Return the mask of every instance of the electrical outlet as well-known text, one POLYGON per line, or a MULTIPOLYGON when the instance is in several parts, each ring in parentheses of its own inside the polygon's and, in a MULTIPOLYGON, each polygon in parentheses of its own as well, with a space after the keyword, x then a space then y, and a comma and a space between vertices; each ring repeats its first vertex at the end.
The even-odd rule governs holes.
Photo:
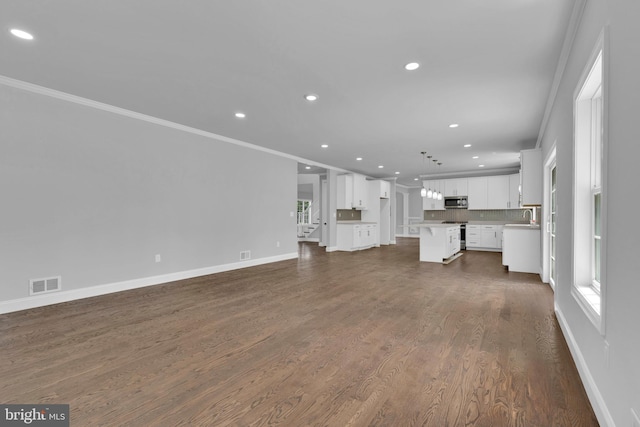
POLYGON ((292 210, 290 213, 290 217, 294 217, 294 213, 292 210))
POLYGON ((280 241, 277 241, 276 243, 276 247, 280 247, 280 241))
POLYGON ((342 213, 338 213, 338 217, 341 217, 342 215, 342 213))
POLYGON ((160 254, 156 254, 155 257, 155 261, 156 263, 160 263, 161 261, 161 256, 160 254))

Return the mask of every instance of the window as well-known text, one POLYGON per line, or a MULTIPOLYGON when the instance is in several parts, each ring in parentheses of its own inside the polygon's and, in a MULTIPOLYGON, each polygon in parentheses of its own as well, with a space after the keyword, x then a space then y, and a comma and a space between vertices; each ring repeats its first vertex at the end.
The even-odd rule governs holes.
POLYGON ((310 214, 311 200, 306 200, 298 199, 297 204, 297 224, 311 224, 310 218, 310 214))
POLYGON ((606 134, 606 99, 603 60, 602 36, 576 90, 574 109, 574 199, 573 214, 574 224, 573 247, 573 284, 572 293, 587 315, 600 331, 604 333, 603 316, 605 281, 605 249, 606 236, 603 219, 606 208, 606 194, 604 190, 606 165, 605 160, 606 134))

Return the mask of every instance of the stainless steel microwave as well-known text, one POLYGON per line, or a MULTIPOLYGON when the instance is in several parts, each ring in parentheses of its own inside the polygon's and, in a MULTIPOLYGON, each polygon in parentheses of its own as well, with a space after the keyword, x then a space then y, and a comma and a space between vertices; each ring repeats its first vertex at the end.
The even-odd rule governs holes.
POLYGON ((445 197, 444 200, 444 205, 445 209, 467 209, 468 206, 467 201, 467 197, 465 196, 457 196, 453 197, 445 197))

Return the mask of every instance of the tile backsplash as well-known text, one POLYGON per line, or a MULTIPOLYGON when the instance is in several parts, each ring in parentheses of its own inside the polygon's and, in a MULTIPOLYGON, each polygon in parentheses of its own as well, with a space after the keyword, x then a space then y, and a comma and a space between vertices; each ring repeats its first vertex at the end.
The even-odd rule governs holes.
POLYGON ((360 221, 361 219, 361 211, 359 210, 345 209, 338 209, 337 212, 337 220, 340 221, 355 220, 360 221))
MULTIPOLYGON (((525 211, 531 211, 531 209, 515 209, 493 210, 479 210, 457 209, 450 209, 446 210, 424 210, 424 220, 460 221, 503 221, 513 223, 529 223, 530 214, 526 214, 526 217, 523 217, 525 211)), ((536 217, 540 216, 540 209, 536 209, 536 217)), ((539 222, 539 217, 535 220, 539 222)))

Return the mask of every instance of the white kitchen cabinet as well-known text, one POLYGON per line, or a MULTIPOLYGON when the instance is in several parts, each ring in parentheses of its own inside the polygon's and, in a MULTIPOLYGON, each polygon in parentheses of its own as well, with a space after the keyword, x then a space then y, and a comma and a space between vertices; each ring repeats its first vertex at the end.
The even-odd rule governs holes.
POLYGON ((502 247, 502 243, 503 225, 491 225, 469 224, 466 227, 466 248, 472 250, 500 251, 502 247))
POLYGON ((360 209, 366 209, 366 202, 368 195, 368 185, 365 176, 358 174, 353 174, 353 208, 360 209))
POLYGON ((379 181, 380 185, 380 191, 379 189, 380 194, 379 198, 386 198, 384 199, 390 198, 391 188, 391 183, 387 181, 381 180, 379 181))
POLYGON ((337 176, 337 209, 365 209, 366 205, 366 201, 368 194, 368 185, 365 176, 357 174, 345 174, 337 176))
POLYGON ((371 247, 376 246, 377 236, 377 228, 376 224, 350 223, 337 223, 337 248, 341 251, 353 251, 371 248, 371 247))
POLYGON ((487 209, 507 209, 509 200, 509 175, 500 175, 498 176, 491 176, 487 177, 487 209))
MULTIPOLYGON (((442 200, 435 200, 431 198, 423 197, 423 210, 445 210, 444 205, 444 196, 442 200)), ((423 185, 426 190, 430 189, 433 191, 443 191, 444 180, 431 180, 427 181, 423 181, 423 185)))
POLYGON ((343 175, 337 175, 337 209, 353 209, 353 175, 349 174, 343 175))
POLYGON ((460 242, 459 240, 460 226, 456 225, 433 224, 431 225, 420 225, 420 261, 443 263, 460 251, 460 242))
POLYGON ((446 259, 454 255, 460 251, 460 230, 459 226, 457 227, 453 227, 447 228, 447 243, 446 241, 447 246, 446 259))
POLYGON ((509 196, 508 209, 520 209, 520 173, 509 175, 509 196))
POLYGON ((468 178, 458 178, 456 179, 450 179, 444 180, 444 196, 468 196, 468 178))
POLYGON ((487 184, 487 177, 475 177, 471 178, 468 178, 468 209, 472 210, 475 209, 487 209, 487 193, 488 189, 487 184))
POLYGON ((504 228, 504 245, 502 255, 502 261, 503 265, 508 267, 509 271, 520 272, 535 273, 539 274, 541 269, 540 244, 540 236, 541 232, 539 227, 533 227, 521 224, 516 225, 506 225, 504 228))
POLYGON ((542 156, 541 149, 535 149, 531 150, 521 150, 521 205, 542 205, 542 156))

